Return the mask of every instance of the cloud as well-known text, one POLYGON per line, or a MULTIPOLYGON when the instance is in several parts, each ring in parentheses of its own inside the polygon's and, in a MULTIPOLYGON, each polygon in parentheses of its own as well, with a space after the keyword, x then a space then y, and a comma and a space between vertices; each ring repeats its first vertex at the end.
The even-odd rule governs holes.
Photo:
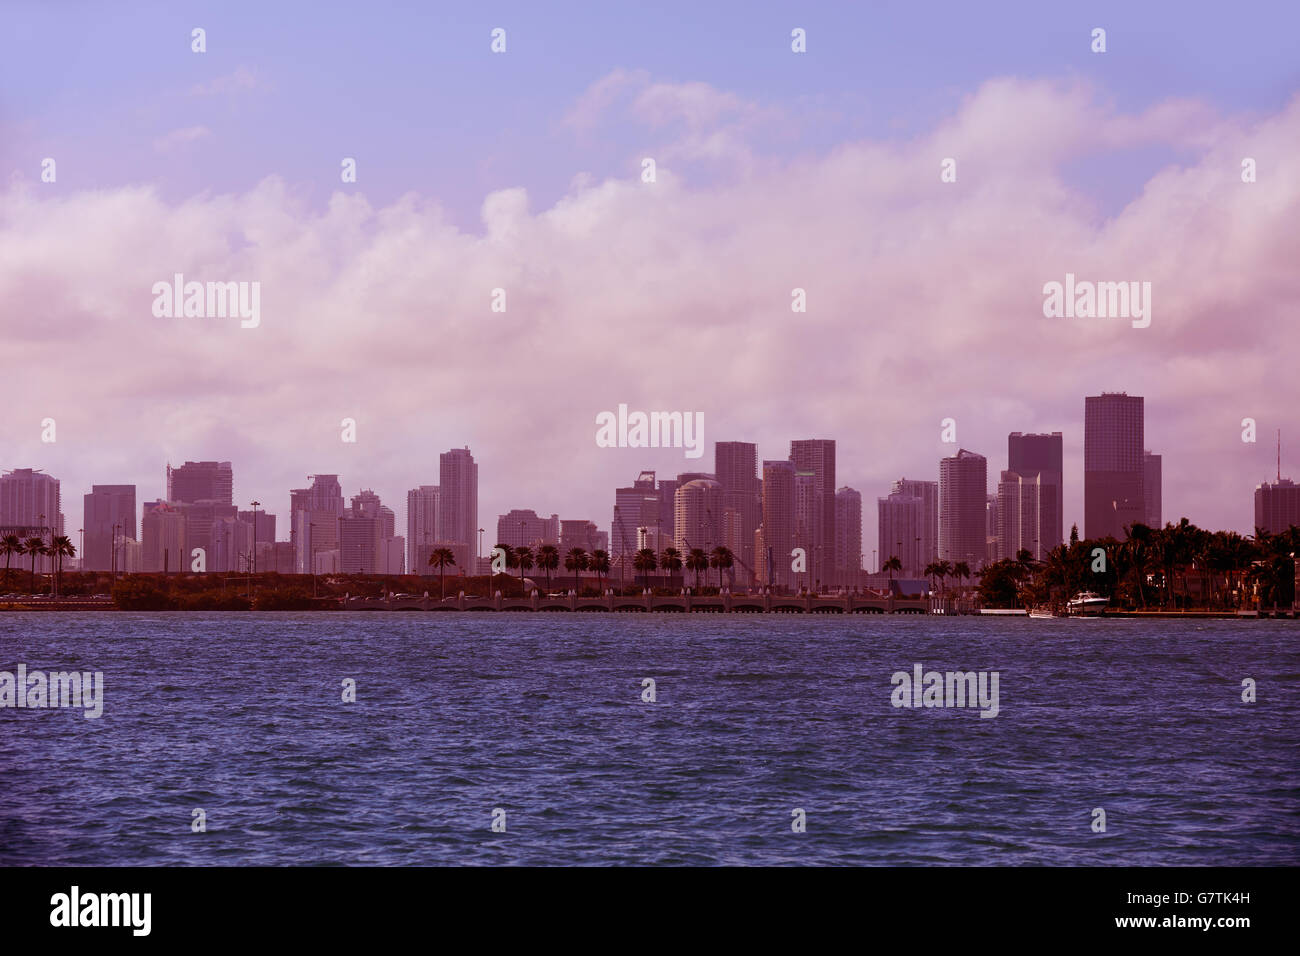
POLYGON ((159 152, 169 152, 198 141, 211 135, 211 130, 202 124, 176 129, 154 139, 153 148, 159 152))
MULTIPOLYGON (((1294 418, 1294 303, 1300 296, 1300 171, 1292 155, 1300 133, 1300 99, 1274 115, 1245 121, 1185 102, 1127 115, 1078 87, 1027 81, 993 81, 927 134, 904 141, 862 141, 792 160, 736 165, 733 175, 703 184, 664 161, 657 182, 580 180, 558 204, 536 209, 518 187, 484 197, 482 235, 455 229, 434 200, 412 195, 376 208, 360 194, 338 192, 324 209, 310 209, 290 185, 273 177, 244 193, 165 202, 149 187, 50 194, 18 183, 0 195, 0 307, 11 368, 50 370, 59 387, 11 389, 3 437, 17 465, 38 464, 64 479, 69 502, 97 481, 139 480, 142 499, 159 493, 164 459, 227 457, 231 429, 241 435, 235 492, 287 512, 287 490, 312 472, 341 472, 346 489, 373 485, 398 511, 406 488, 436 480, 437 452, 468 443, 481 464, 480 525, 515 506, 609 523, 614 489, 648 467, 669 474, 695 467, 677 452, 596 448, 595 414, 618 406, 705 412, 705 440, 758 440, 763 458, 785 457, 792 437, 839 438, 839 480, 864 492, 867 539, 875 522, 872 501, 897 476, 936 477, 941 419, 956 417, 960 445, 987 454, 994 483, 1009 431, 1064 430, 1067 448, 1067 520, 1081 512, 1082 396, 1118 389, 1148 396, 1147 445, 1164 455, 1166 516, 1249 530, 1251 488, 1269 474, 1269 450, 1240 443, 1240 419, 1256 417, 1262 434, 1294 418), (1063 172, 1081 151, 1100 156, 1130 148, 1133 140, 1194 151, 1190 160, 1155 171, 1118 215, 1104 218, 1063 172), (1044 319, 1042 286, 1070 271, 1086 279, 1152 281, 1155 321, 1142 331, 1125 321, 1044 319), (261 328, 242 331, 235 320, 153 318, 150 286, 177 273, 198 281, 261 281, 261 328), (59 420, 58 445, 42 446, 36 424, 47 415, 59 420), (358 419, 358 445, 338 441, 342 417, 358 419), (1241 157, 1258 158, 1260 182, 1241 183, 1241 157), (940 182, 940 159, 958 158, 958 182, 940 182), (792 288, 807 290, 808 313, 790 312, 792 288), (491 291, 507 289, 508 312, 491 312, 491 291)), ((669 91, 627 75, 611 84, 648 118, 681 125, 663 143, 700 142, 751 110, 734 97, 691 86, 669 91)))
POLYGON ((232 72, 192 86, 187 93, 192 96, 211 96, 226 95, 250 92, 263 86, 255 72, 241 65, 232 72))

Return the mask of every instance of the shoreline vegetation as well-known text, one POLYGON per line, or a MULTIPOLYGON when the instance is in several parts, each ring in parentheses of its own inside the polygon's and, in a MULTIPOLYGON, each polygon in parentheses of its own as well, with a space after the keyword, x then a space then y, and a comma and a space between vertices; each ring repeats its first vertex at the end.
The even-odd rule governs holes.
MULTIPOLYGON (((591 565, 576 548, 562 558, 565 570, 545 583, 523 575, 534 567, 530 550, 502 546, 510 572, 470 576, 459 574, 448 552, 426 575, 233 573, 128 573, 56 570, 45 574, 11 565, 11 554, 0 572, 0 610, 251 611, 341 610, 354 602, 358 609, 381 609, 389 602, 447 609, 462 596, 487 611, 498 594, 507 601, 529 600, 535 588, 543 601, 585 599, 584 609, 600 610, 592 599, 639 597, 713 599, 714 610, 725 590, 734 602, 761 593, 761 588, 724 588, 722 572, 715 563, 718 585, 705 583, 709 564, 695 561, 684 571, 675 551, 662 559, 649 550, 636 554, 637 584, 622 583, 599 558, 591 565), (596 571, 596 580, 580 578, 581 570, 596 571), (685 573, 696 572, 695 587, 685 573)), ((1075 527, 1069 541, 1036 562, 1027 550, 972 573, 966 566, 935 562, 926 568, 933 606, 942 614, 978 613, 979 609, 1018 609, 1060 606, 1077 592, 1090 591, 1110 599, 1106 617, 1241 617, 1293 611, 1296 592, 1296 555, 1300 550, 1300 527, 1275 535, 1257 529, 1255 537, 1202 530, 1184 519, 1159 529, 1133 524, 1124 540, 1080 540, 1075 527)), ((778 595, 784 604, 851 599, 863 604, 890 599, 892 576, 889 590, 837 589, 810 595, 800 589, 778 595)), ((548 573, 557 563, 544 557, 541 568, 548 573)), ((894 598, 914 601, 922 595, 901 595, 894 589, 894 598)))

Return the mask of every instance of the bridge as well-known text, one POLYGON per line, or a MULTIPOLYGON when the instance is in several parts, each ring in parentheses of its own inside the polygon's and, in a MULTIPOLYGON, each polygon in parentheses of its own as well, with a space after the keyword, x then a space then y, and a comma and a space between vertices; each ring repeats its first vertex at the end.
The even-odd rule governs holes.
POLYGON ((717 596, 698 596, 687 593, 676 595, 656 595, 648 592, 632 595, 618 595, 611 590, 599 597, 580 597, 571 592, 563 596, 547 597, 534 590, 526 597, 504 597, 499 590, 490 599, 467 596, 463 593, 440 600, 426 595, 421 597, 347 597, 341 606, 346 610, 461 612, 723 613, 848 614, 901 614, 955 613, 938 598, 901 598, 893 596, 874 597, 862 594, 834 596, 723 593, 717 596))

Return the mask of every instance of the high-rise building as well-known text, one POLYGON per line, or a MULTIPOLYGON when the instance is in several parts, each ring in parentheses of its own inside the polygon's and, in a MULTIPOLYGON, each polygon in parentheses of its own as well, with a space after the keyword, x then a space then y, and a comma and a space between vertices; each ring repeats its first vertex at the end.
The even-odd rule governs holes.
POLYGON ((1254 527, 1270 534, 1280 534, 1292 526, 1300 526, 1300 485, 1279 476, 1274 483, 1264 482, 1257 486, 1254 493, 1254 527))
POLYGON ((136 487, 132 485, 92 485, 92 491, 83 497, 84 548, 81 567, 86 570, 111 570, 115 564, 121 567, 121 554, 114 563, 113 549, 114 535, 120 540, 137 539, 136 500, 136 487))
POLYGON ((920 499, 920 543, 915 566, 909 566, 905 560, 904 576, 922 577, 924 568, 939 559, 938 537, 939 495, 939 483, 934 481, 900 478, 892 483, 890 496, 914 497, 920 499))
POLYGON ((762 520, 761 479, 757 472, 757 448, 755 444, 744 442, 716 442, 715 447, 715 473, 723 491, 724 511, 735 511, 735 532, 740 544, 738 549, 728 545, 735 557, 734 580, 751 583, 755 566, 754 533, 762 520))
POLYGON ((608 539, 604 532, 600 531, 595 523, 585 519, 560 519, 559 548, 562 555, 574 548, 580 548, 589 553, 599 550, 608 551, 608 539))
POLYGON ((860 583, 862 567, 862 498, 860 493, 853 488, 845 486, 836 491, 835 500, 836 508, 835 531, 835 567, 839 569, 839 585, 846 587, 852 587, 860 583))
POLYGON ((765 460, 763 464, 762 519, 761 534, 756 533, 756 561, 755 568, 764 584, 784 588, 793 588, 796 578, 791 568, 791 553, 794 547, 795 519, 796 471, 794 463, 787 460, 765 460))
POLYGON ((902 578, 922 578, 925 567, 935 559, 925 560, 923 549, 924 500, 918 496, 905 494, 898 490, 898 482, 889 496, 878 498, 878 553, 881 567, 893 556, 899 557, 902 568, 896 575, 902 578))
POLYGON ((438 535, 455 552, 458 566, 472 570, 476 567, 478 516, 478 468, 468 447, 460 449, 453 449, 440 455, 440 463, 438 535))
POLYGON ((1061 432, 1034 434, 1014 432, 1008 436, 1008 470, 1025 479, 1041 478, 1038 496, 1039 513, 1038 526, 1029 537, 1037 539, 1044 554, 1064 542, 1063 482, 1063 440, 1061 432))
POLYGON ((440 493, 438 485, 422 485, 407 492, 407 528, 408 568, 412 574, 431 575, 436 570, 427 564, 437 539, 437 523, 440 493))
POLYGON ((233 474, 231 462, 219 462, 213 461, 193 462, 187 461, 181 467, 173 468, 169 463, 166 468, 167 500, 173 503, 183 503, 210 501, 225 505, 233 505, 233 474))
POLYGON ((656 486, 656 472, 643 470, 631 486, 616 489, 614 511, 609 534, 611 561, 618 574, 630 579, 633 572, 631 564, 637 550, 636 543, 641 528, 654 529, 662 525, 662 510, 661 491, 656 486), (624 575, 623 563, 629 564, 624 575))
MULTIPOLYGON (((209 545, 206 549, 206 570, 210 572, 245 572, 251 570, 253 547, 252 525, 233 514, 225 514, 213 517, 209 526, 209 545)), ((184 505, 183 510, 192 506, 184 505)))
POLYGON ((812 520, 810 546, 806 545, 810 563, 820 556, 812 570, 812 579, 824 583, 836 578, 834 568, 830 566, 833 561, 835 534, 836 441, 827 439, 810 439, 791 441, 790 458, 797 472, 811 473, 813 477, 813 507, 816 517, 812 520))
POLYGON ((1144 499, 1144 523, 1153 528, 1163 527, 1162 508, 1162 457, 1145 450, 1143 459, 1144 467, 1143 493, 1144 499))
POLYGON ((996 499, 996 548, 993 560, 1015 559, 1021 550, 1029 551, 1034 560, 1043 560, 1048 550, 1040 537, 1044 530, 1042 516, 1043 512, 1053 507, 1054 492, 1045 475, 1041 472, 1030 477, 1022 476, 1011 470, 1001 472, 996 499))
POLYGON ((186 538, 186 516, 182 505, 160 500, 144 503, 141 525, 141 537, 143 570, 150 572, 176 573, 189 570, 190 564, 186 538))
POLYGON ((939 547, 941 559, 954 563, 965 562, 972 572, 985 565, 988 551, 988 519, 987 462, 985 457, 963 448, 954 456, 941 459, 939 486, 939 547))
POLYGON ((1095 539, 1110 536, 1120 540, 1126 539, 1125 527, 1146 520, 1144 492, 1144 398, 1123 393, 1105 393, 1085 398, 1084 481, 1084 538, 1095 539))
POLYGON ((553 514, 548 518, 539 517, 533 509, 515 509, 498 517, 497 532, 494 543, 502 543, 513 548, 528 547, 534 550, 544 544, 559 546, 561 521, 557 515, 553 514))
MULTIPOLYGON (((23 540, 32 537, 40 537, 48 544, 53 536, 65 534, 59 481, 37 469, 15 469, 0 475, 0 534, 14 534, 23 540)), ((38 572, 47 573, 53 569, 53 556, 45 555, 36 557, 35 567, 38 572)))
POLYGON ((309 488, 291 490, 291 541, 294 547, 296 573, 311 574, 319 565, 314 556, 318 553, 339 550, 338 522, 345 512, 344 497, 336 474, 310 476, 313 482, 309 488))
POLYGON ((678 485, 675 494, 675 546, 684 556, 692 549, 703 549, 706 553, 723 544, 724 498, 721 484, 710 478, 696 478, 678 485))

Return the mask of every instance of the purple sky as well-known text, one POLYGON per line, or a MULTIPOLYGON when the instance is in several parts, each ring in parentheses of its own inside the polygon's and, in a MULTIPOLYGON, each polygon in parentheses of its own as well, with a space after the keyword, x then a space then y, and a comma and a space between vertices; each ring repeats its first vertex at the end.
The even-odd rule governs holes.
POLYGON ((864 494, 864 550, 875 547, 875 501, 896 477, 937 478, 941 419, 956 418, 959 445, 988 456, 993 489, 1010 430, 1065 432, 1066 524, 1082 519, 1082 397, 1116 389, 1147 397, 1147 446, 1164 456, 1164 517, 1249 532, 1253 486, 1274 474, 1274 429, 1283 429, 1283 474, 1297 472, 1296 300, 1300 299, 1300 73, 1294 55, 1296 6, 1270 3, 1235 16, 1203 4, 1015 4, 948 14, 920 4, 838 5, 662 5, 614 14, 593 4, 416 13, 381 4, 330 12, 315 4, 136 5, 131 8, 11 3, 0 42, 0 314, 10 386, 0 427, 0 468, 39 467, 61 478, 70 529, 91 483, 137 483, 140 501, 163 495, 166 461, 232 459, 239 503, 256 498, 280 516, 307 474, 339 472, 347 495, 371 486, 402 516, 406 488, 437 481, 438 452, 468 444, 480 464, 480 525, 515 506, 610 524, 614 490, 648 467, 666 475, 711 468, 714 440, 758 441, 760 458, 785 458, 791 438, 838 438, 839 480, 864 494), (596 447, 595 415, 618 407, 704 412, 707 455, 596 447), (237 320, 155 318, 151 287, 180 271, 187 279, 261 282, 261 326, 242 330, 237 320), (1043 318, 1043 285, 1069 272, 1087 280, 1152 282, 1153 322, 1043 318), (358 159, 358 183, 339 182, 341 158, 358 159), (489 53, 490 29, 507 29, 507 53, 489 53), (790 52, 791 28, 808 30, 808 53, 790 52), (1090 53, 1090 31, 1106 27, 1108 52, 1090 53), (358 420, 358 443, 340 442, 342 418, 358 420), (807 289, 808 313, 790 312, 792 288, 807 289), (208 53, 190 52, 193 26, 206 28, 208 53), (656 159, 657 183, 640 182, 641 158, 656 159), (1258 421, 1258 444, 1240 441, 1244 417, 1258 421), (957 183, 939 181, 943 158, 957 159, 957 183), (507 289, 507 313, 489 311, 493 288, 507 289), (1242 158, 1257 160, 1258 182, 1242 183, 1242 158), (57 420, 57 442, 41 443, 42 419, 57 420), (43 158, 56 159, 57 181, 41 182, 43 158))

